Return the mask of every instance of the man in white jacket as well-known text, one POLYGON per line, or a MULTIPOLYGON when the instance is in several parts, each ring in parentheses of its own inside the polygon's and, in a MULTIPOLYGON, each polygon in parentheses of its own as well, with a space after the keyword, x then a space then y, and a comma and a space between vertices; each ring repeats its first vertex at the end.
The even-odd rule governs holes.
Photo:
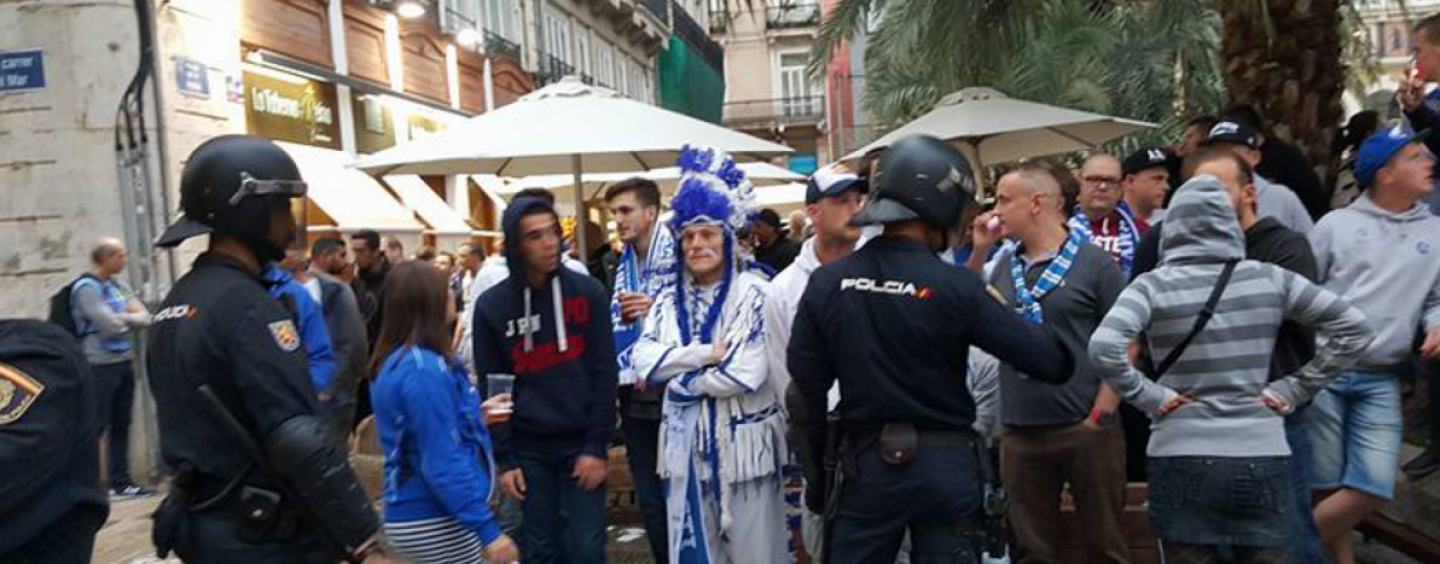
MULTIPOLYGON (((844 257, 853 252, 861 235, 861 228, 849 226, 848 221, 862 208, 867 185, 862 179, 842 167, 832 166, 816 172, 808 182, 806 197, 806 211, 814 236, 805 241, 795 261, 772 280, 765 305, 766 334, 765 349, 771 375, 781 390, 788 389, 790 378, 786 363, 786 350, 798 304, 812 273, 822 265, 844 257)), ((819 514, 807 511, 802 522, 802 534, 807 553, 817 560, 821 542, 822 519, 819 514)), ((802 456, 811 451, 794 442, 804 440, 804 432, 794 432, 789 438, 802 456)), ((793 420, 801 411, 790 411, 793 426, 824 423, 793 420)), ((810 473, 819 468, 819 461, 807 461, 802 466, 810 473)), ((838 389, 832 389, 829 397, 830 409, 838 402, 838 389)), ((819 477, 806 474, 806 480, 813 480, 819 477)))

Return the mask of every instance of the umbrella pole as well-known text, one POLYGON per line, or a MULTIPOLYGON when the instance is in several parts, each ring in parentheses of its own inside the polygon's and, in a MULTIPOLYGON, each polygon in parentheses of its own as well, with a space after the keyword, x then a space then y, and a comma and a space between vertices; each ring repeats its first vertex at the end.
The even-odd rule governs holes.
POLYGON ((582 263, 588 263, 588 255, 587 236, 585 226, 588 215, 586 211, 582 178, 582 172, 583 168, 581 155, 576 154, 571 156, 574 176, 573 193, 577 218, 576 231, 577 255, 582 263))

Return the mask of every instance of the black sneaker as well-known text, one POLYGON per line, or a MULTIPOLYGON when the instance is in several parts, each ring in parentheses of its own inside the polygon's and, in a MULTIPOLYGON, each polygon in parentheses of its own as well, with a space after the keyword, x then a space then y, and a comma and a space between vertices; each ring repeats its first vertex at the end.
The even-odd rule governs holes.
POLYGON ((133 483, 125 485, 109 488, 109 496, 113 498, 139 498, 152 496, 157 492, 152 488, 133 483))
POLYGON ((1440 468, 1440 449, 1433 447, 1427 449, 1419 455, 1406 463, 1401 467, 1402 471, 1411 479, 1422 479, 1440 468))

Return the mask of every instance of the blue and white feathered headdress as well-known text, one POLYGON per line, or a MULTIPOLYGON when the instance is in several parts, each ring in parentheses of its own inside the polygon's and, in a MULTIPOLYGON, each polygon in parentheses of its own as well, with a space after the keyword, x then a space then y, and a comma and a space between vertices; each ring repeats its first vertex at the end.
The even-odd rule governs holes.
POLYGON ((679 234, 687 226, 700 224, 711 225, 722 225, 732 232, 741 230, 747 225, 754 200, 753 187, 731 157, 721 150, 686 145, 682 150, 678 162, 680 173, 679 188, 671 203, 672 215, 670 225, 674 233, 679 234))

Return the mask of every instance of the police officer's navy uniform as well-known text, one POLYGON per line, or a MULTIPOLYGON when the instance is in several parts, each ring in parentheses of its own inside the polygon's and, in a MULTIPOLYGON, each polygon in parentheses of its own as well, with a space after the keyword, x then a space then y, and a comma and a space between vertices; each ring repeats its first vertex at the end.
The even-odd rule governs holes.
POLYGON ((98 438, 100 432, 93 378, 74 336, 58 326, 35 320, 0 320, 0 525, 0 561, 9 564, 40 564, 89 562, 96 534, 108 517, 108 501, 99 481, 98 438))
MULTIPOLYGON (((306 352, 291 309, 268 293, 259 267, 230 254, 212 251, 201 255, 188 273, 179 280, 154 316, 147 364, 159 422, 161 454, 165 465, 175 472, 171 493, 155 517, 154 541, 162 556, 171 547, 185 562, 305 563, 363 559, 380 525, 342 451, 325 438, 325 425, 317 415, 317 393, 309 376, 306 352)), ((188 160, 181 185, 184 214, 156 243, 161 246, 175 245, 189 236, 211 232, 245 245, 258 261, 276 260, 284 251, 272 239, 272 218, 284 217, 291 198, 304 196, 305 187, 291 158, 271 142, 247 136, 223 136, 202 144, 188 160)))
MULTIPOLYGON (((212 408, 194 389, 202 382, 209 385, 256 437, 266 437, 288 419, 317 412, 316 394, 308 377, 307 359, 295 323, 282 303, 268 296, 264 281, 235 260, 221 255, 203 254, 197 259, 190 273, 179 280, 157 314, 148 361, 150 382, 158 409, 162 457, 167 468, 194 467, 195 475, 190 494, 198 502, 215 496, 239 473, 255 474, 246 481, 277 489, 253 469, 250 454, 234 445, 234 434, 216 418, 212 408)), ((177 540, 176 550, 183 556, 197 548, 186 541, 209 545, 240 540, 220 538, 238 534, 238 527, 230 526, 243 520, 238 504, 224 503, 211 510, 193 511, 191 536, 177 540)), ((289 546, 254 552, 280 554, 323 553, 323 546, 313 545, 296 552, 289 546)), ((312 530, 307 535, 311 544, 318 542, 318 535, 312 530)))
MULTIPOLYGON (((1025 322, 994 299, 977 276, 941 261, 924 243, 884 234, 851 255, 816 270, 801 299, 788 349, 788 367, 804 398, 805 417, 816 422, 826 418, 826 393, 839 380, 838 428, 843 483, 827 534, 825 556, 828 563, 893 562, 906 529, 911 533, 914 562, 978 563, 976 531, 980 528, 982 495, 972 428, 976 410, 965 380, 968 347, 976 345, 1035 378, 1065 380, 1073 360, 1047 328, 1025 322)), ((923 216, 897 208, 897 203, 920 204, 895 197, 897 185, 924 183, 926 178, 958 177, 943 171, 948 167, 968 178, 968 164, 957 154, 941 156, 960 160, 934 171, 938 140, 912 140, 892 147, 883 164, 880 185, 866 210, 886 222, 923 216)), ((957 221, 962 204, 954 205, 953 217, 926 221, 938 229, 957 221)), ((943 191, 926 193, 932 208, 943 191)), ((826 444, 822 435, 811 437, 813 446, 826 444)))

